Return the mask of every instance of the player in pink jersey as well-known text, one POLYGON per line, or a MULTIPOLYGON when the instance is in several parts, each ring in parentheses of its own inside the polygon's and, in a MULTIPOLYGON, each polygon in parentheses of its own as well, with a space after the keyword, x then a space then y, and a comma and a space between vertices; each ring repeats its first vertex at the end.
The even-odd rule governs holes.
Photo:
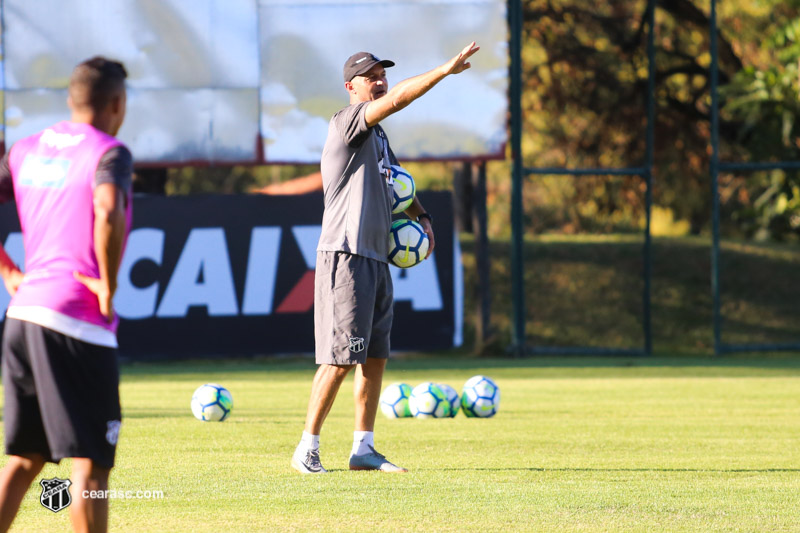
POLYGON ((68 96, 71 118, 15 143, 0 161, 0 203, 15 198, 26 252, 24 276, 0 245, 0 273, 12 298, 6 317, 2 342, 2 367, 6 453, 10 456, 0 475, 0 532, 9 529, 25 493, 46 463, 72 457, 71 489, 67 493, 62 480, 42 480, 42 504, 56 511, 71 504, 70 514, 75 531, 107 531, 108 499, 88 497, 107 490, 110 470, 113 466, 121 418, 116 331, 118 321, 112 306, 120 261, 130 226, 132 160, 130 151, 115 137, 125 117, 127 73, 121 63, 97 56, 78 65, 70 78, 68 96))

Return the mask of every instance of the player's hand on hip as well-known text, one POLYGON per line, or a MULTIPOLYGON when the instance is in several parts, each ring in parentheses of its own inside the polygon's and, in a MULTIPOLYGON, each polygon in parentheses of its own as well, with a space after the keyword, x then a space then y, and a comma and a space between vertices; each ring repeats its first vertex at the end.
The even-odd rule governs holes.
POLYGON ((74 278, 83 284, 93 293, 97 296, 100 310, 107 322, 112 322, 114 314, 113 309, 113 290, 108 286, 107 282, 101 279, 88 276, 76 271, 73 272, 74 278))
POLYGON ((13 297, 16 294, 17 290, 22 283, 24 279, 24 274, 20 270, 16 269, 9 272, 4 279, 4 283, 9 295, 13 297))
POLYGON ((467 60, 478 51, 480 48, 474 41, 466 46, 460 53, 445 64, 445 69, 448 74, 458 74, 470 68, 472 64, 467 60))

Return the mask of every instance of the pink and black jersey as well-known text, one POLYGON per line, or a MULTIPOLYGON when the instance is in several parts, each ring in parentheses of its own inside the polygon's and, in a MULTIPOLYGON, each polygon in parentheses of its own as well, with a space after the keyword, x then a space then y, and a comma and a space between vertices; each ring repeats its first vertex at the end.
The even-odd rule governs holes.
MULTIPOLYGON (((117 139, 87 124, 60 122, 45 130, 15 143, 6 156, 22 232, 25 251, 25 278, 9 306, 6 316, 35 323, 86 342, 116 348, 117 317, 110 325, 101 314, 96 296, 72 276, 77 271, 92 277, 100 277, 94 249, 94 219, 93 192, 98 180, 98 170, 108 163, 109 154, 123 154, 122 177, 126 199, 126 241, 131 220, 130 181, 131 166, 130 153, 117 139)), ((6 176, 2 175, 0 170, 0 193, 8 189, 6 176)))

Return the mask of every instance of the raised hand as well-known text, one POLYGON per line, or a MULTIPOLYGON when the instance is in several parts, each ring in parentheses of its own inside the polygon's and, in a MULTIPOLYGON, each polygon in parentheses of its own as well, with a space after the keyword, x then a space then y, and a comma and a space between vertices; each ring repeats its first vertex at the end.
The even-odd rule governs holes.
POLYGON ((448 74, 458 74, 470 68, 472 64, 467 60, 478 51, 480 48, 474 41, 468 45, 456 56, 447 63, 445 64, 445 68, 448 74))

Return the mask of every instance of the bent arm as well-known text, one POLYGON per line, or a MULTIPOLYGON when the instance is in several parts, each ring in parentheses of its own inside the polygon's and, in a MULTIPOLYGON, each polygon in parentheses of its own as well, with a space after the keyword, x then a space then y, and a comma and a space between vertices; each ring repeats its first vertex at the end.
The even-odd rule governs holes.
POLYGON ((93 192, 93 204, 94 224, 93 231, 95 255, 98 263, 98 278, 91 277, 84 273, 75 271, 74 276, 97 296, 101 314, 111 323, 114 317, 112 300, 117 287, 117 277, 127 228, 126 203, 133 200, 129 197, 132 174, 132 159, 129 150, 123 146, 117 146, 106 152, 99 162, 95 176, 95 186, 93 192))
POLYGON ((2 245, 0 243, 0 275, 2 278, 8 293, 13 297, 16 293, 17 289, 23 280, 23 274, 14 262, 10 258, 2 245))
POLYGON ((446 63, 426 73, 404 80, 388 91, 386 95, 369 103, 365 112, 365 118, 368 126, 373 127, 387 117, 406 107, 412 102, 426 93, 448 75, 461 73, 472 65, 466 60, 480 49, 474 41, 467 46, 456 56, 446 63))
MULTIPOLYGON (((23 274, 15 263, 10 258, 1 243, 0 245, 0 273, 7 290, 11 296, 15 295, 17 289, 22 282, 23 278, 23 274)), ((13 199, 14 194, 13 187, 13 181, 10 169, 9 158, 9 152, 6 152, 0 161, 0 203, 4 203, 9 200, 13 199)))
MULTIPOLYGON (((429 247, 425 259, 429 258, 435 247, 435 239, 431 221, 427 218, 422 218, 419 222, 429 239, 429 247)), ((417 220, 419 216, 426 212, 425 208, 422 205, 418 197, 415 196, 411 205, 405 210, 405 214, 413 220, 417 220)))
POLYGON ((126 225, 124 194, 115 184, 103 183, 96 187, 94 193, 94 247, 99 269, 99 278, 102 284, 102 288, 107 292, 109 299, 113 298, 117 285, 117 276, 120 264, 126 225))
POLYGON ((112 183, 102 183, 95 187, 93 199, 95 216, 93 232, 94 240, 94 249, 98 265, 98 279, 76 271, 72 275, 97 296, 100 312, 108 322, 112 322, 114 317, 112 301, 117 287, 117 276, 120 264, 126 227, 125 200, 123 191, 116 185, 112 183))

